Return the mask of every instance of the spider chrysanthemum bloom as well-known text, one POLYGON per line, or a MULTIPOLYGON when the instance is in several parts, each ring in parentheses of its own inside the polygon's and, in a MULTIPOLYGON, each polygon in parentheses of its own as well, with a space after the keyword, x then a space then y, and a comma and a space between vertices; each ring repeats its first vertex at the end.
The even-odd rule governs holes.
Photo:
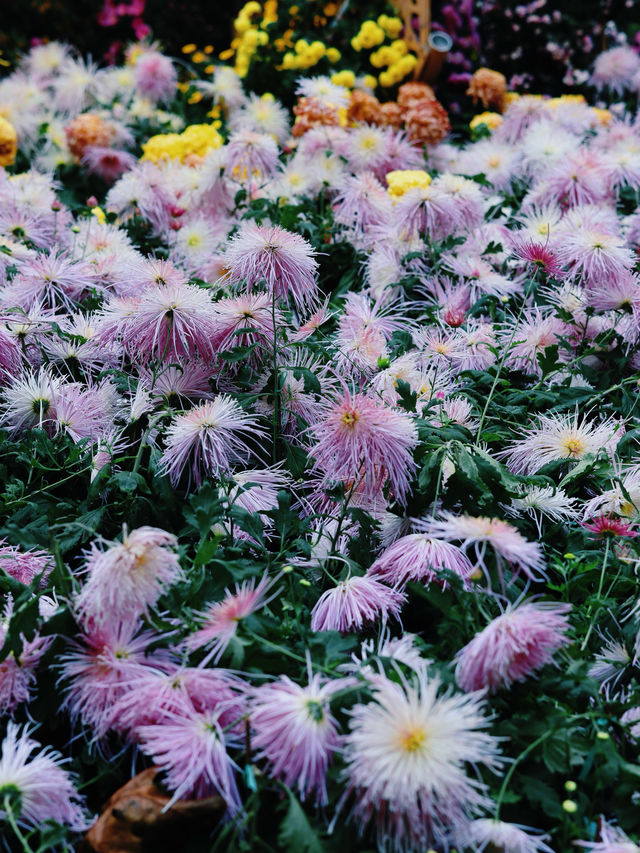
POLYGON ((317 800, 324 805, 327 801, 326 770, 339 743, 338 725, 331 713, 330 704, 331 695, 345 685, 341 680, 328 681, 314 674, 306 688, 298 685, 285 676, 274 682, 257 687, 250 705, 250 719, 253 732, 252 745, 258 752, 257 759, 267 761, 269 775, 281 779, 288 787, 297 787, 302 800, 315 791, 317 800))
POLYGON ((597 285, 611 279, 617 280, 629 272, 633 267, 636 259, 621 236, 609 233, 598 227, 585 227, 563 233, 559 255, 562 263, 570 265, 572 275, 585 283, 597 285))
POLYGON ((191 478, 198 489, 202 481, 203 474, 209 474, 215 477, 230 473, 232 462, 238 461, 250 454, 246 439, 250 436, 263 439, 265 433, 256 423, 255 418, 244 411, 237 401, 226 395, 218 395, 214 399, 194 408, 183 414, 177 414, 166 432, 166 448, 161 459, 162 474, 168 475, 172 484, 177 485, 184 470, 189 466, 191 478))
POLYGON ((467 771, 467 766, 484 766, 495 771, 500 765, 496 738, 482 731, 488 724, 481 700, 476 695, 440 694, 440 683, 421 672, 413 684, 391 682, 382 676, 376 677, 372 702, 356 705, 351 712, 350 730, 344 742, 345 776, 349 792, 355 797, 352 815, 363 832, 370 822, 376 827, 380 848, 402 853, 423 850, 430 846, 446 846, 451 830, 475 816, 480 808, 487 805, 483 784, 467 771))
POLYGON ((467 692, 487 688, 494 690, 503 687, 509 688, 513 682, 522 681, 546 665, 553 662, 554 653, 570 642, 566 635, 569 628, 568 613, 571 609, 571 604, 548 602, 527 602, 504 612, 473 638, 456 656, 456 679, 459 686, 467 692))
POLYGON ((0 540, 0 569, 22 584, 29 585, 39 574, 41 578, 41 586, 46 585, 47 578, 54 566, 54 558, 50 553, 40 550, 21 551, 18 547, 7 545, 4 540, 0 540))
POLYGON ((397 618, 406 597, 400 592, 386 586, 374 577, 364 576, 354 576, 338 583, 335 587, 324 592, 312 610, 311 619, 311 631, 339 631, 343 632, 362 629, 363 624, 377 620, 387 621, 390 616, 397 618))
POLYGON ((559 279, 563 277, 564 273, 562 265, 556 253, 544 243, 531 239, 514 239, 512 251, 515 256, 529 264, 533 270, 539 270, 552 278, 559 279))
POLYGON ((392 584, 402 584, 412 581, 421 581, 427 584, 438 580, 438 571, 447 570, 458 576, 466 584, 473 571, 473 566, 462 550, 448 542, 429 537, 426 533, 419 532, 403 536, 387 548, 375 561, 369 569, 369 573, 378 578, 392 584))
POLYGON ((62 677, 66 683, 67 695, 61 706, 61 710, 67 710, 74 721, 78 719, 90 730, 92 738, 103 738, 115 720, 117 702, 152 670, 164 671, 173 666, 173 661, 169 653, 164 649, 149 652, 150 644, 159 637, 151 631, 140 631, 141 623, 137 621, 122 622, 111 613, 111 619, 98 628, 92 625, 72 643, 68 651, 60 658, 62 677))
POLYGON ((98 175, 107 183, 112 184, 124 174, 135 166, 137 162, 135 156, 125 150, 94 145, 85 148, 82 158, 82 162, 90 173, 98 175))
POLYGON ((573 414, 547 414, 539 416, 537 425, 532 429, 523 431, 523 437, 515 441, 501 454, 511 471, 520 474, 532 474, 551 462, 566 460, 572 462, 579 461, 589 454, 597 455, 602 449, 611 456, 624 433, 624 426, 612 416, 598 424, 589 422, 584 415, 581 419, 577 412, 573 414))
POLYGON ((527 541, 514 526, 498 518, 480 517, 465 515, 458 516, 449 512, 444 512, 439 519, 432 519, 424 521, 424 529, 429 536, 441 538, 445 540, 462 540, 462 548, 474 544, 476 563, 485 569, 485 551, 487 543, 491 545, 499 562, 503 559, 516 569, 521 569, 531 580, 540 580, 544 575, 545 562, 541 546, 536 542, 527 541))
POLYGON ((236 236, 229 242, 225 255, 225 260, 230 281, 234 283, 244 282, 249 289, 262 284, 266 285, 267 291, 275 297, 287 302, 290 297, 301 312, 318 307, 318 290, 316 282, 317 263, 311 245, 301 236, 276 226, 259 226, 249 222, 243 225, 236 236))
POLYGON ((584 848, 591 853, 640 853, 640 847, 632 841, 621 828, 613 825, 601 818, 600 821, 600 841, 594 842, 580 841, 574 842, 577 846, 584 848))
POLYGON ((326 482, 337 481, 361 483, 368 497, 373 497, 387 482, 394 498, 404 504, 415 467, 412 453, 418 442, 417 430, 411 418, 406 414, 379 403, 366 395, 345 390, 343 398, 331 405, 323 419, 311 427, 312 434, 316 440, 310 449, 316 468, 324 475, 326 482))
POLYGON ((10 722, 1 748, 0 763, 0 820, 5 821, 4 801, 7 796, 12 802, 12 809, 19 810, 16 821, 23 826, 35 829, 41 828, 48 821, 71 827, 74 831, 82 831, 89 826, 83 811, 81 798, 75 788, 70 774, 61 766, 65 759, 57 752, 41 745, 30 737, 29 727, 21 729, 15 723, 10 722))
POLYGON ((474 821, 465 828, 460 840, 462 845, 467 846, 472 842, 476 853, 483 853, 487 850, 499 850, 503 853, 553 853, 552 849, 544 842, 550 839, 548 835, 531 835, 529 828, 491 818, 482 818, 474 821))
POLYGON ((153 758, 154 764, 165 771, 167 785, 174 793, 169 805, 180 799, 199 799, 219 794, 225 801, 228 815, 239 811, 241 803, 235 779, 235 767, 227 752, 227 746, 237 746, 237 738, 229 728, 225 732, 220 724, 220 710, 199 712, 185 709, 181 714, 167 714, 160 724, 141 726, 137 731, 142 750, 153 758))
POLYGON ((177 73, 170 59, 159 52, 150 50, 143 53, 137 58, 134 68, 135 89, 143 96, 153 102, 170 100, 175 94, 177 81, 177 73))
POLYGON ((268 603, 278 591, 272 593, 273 581, 266 575, 256 584, 255 577, 236 586, 234 593, 227 589, 224 600, 212 604, 204 611, 199 614, 202 620, 201 628, 186 638, 185 645, 190 651, 205 647, 209 647, 205 661, 213 660, 217 662, 235 635, 241 621, 268 603))
POLYGON ((627 45, 612 48, 599 54, 595 60, 593 72, 589 82, 600 91, 605 88, 621 97, 625 90, 634 87, 634 79, 640 70, 640 58, 635 50, 627 45))
POLYGON ((123 535, 123 543, 113 543, 105 552, 94 547, 86 562, 88 578, 75 601, 76 609, 83 619, 99 624, 116 616, 121 619, 135 618, 146 613, 155 604, 165 588, 177 582, 183 575, 174 548, 178 545, 174 535, 153 527, 141 527, 123 535))

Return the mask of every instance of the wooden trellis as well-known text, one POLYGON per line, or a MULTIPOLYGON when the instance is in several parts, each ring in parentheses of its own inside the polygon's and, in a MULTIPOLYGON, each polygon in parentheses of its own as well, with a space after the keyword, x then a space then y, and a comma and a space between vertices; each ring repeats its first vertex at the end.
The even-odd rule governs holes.
MULTIPOLYGON (((392 5, 396 8, 404 24, 404 33, 403 37, 409 49, 416 54, 418 61, 414 70, 414 79, 432 82, 440 71, 449 48, 442 49, 442 45, 430 45, 431 27, 431 0, 391 0, 392 5)), ((438 34, 441 41, 447 42, 447 37, 442 34, 438 34)))

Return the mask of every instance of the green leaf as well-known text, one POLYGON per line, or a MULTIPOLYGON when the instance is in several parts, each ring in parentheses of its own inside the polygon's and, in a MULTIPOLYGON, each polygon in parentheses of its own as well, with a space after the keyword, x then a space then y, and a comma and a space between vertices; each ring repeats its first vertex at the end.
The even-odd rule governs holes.
POLYGON ((294 853, 325 853, 324 846, 309 822, 302 808, 290 789, 286 788, 289 799, 289 805, 286 816, 281 823, 278 838, 278 843, 282 849, 294 853))

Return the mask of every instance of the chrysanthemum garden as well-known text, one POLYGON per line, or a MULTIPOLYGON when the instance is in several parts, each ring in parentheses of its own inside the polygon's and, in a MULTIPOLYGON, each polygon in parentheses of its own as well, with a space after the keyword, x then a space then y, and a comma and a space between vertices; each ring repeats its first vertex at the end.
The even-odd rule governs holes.
POLYGON ((631 3, 532 3, 318 0, 249 2, 226 13, 221 44, 154 31, 153 3, 99 1, 84 29, 104 38, 102 53, 87 52, 82 31, 0 41, 0 849, 20 853, 220 853, 225 850, 300 853, 631 853, 640 851, 640 338, 640 41, 631 3))

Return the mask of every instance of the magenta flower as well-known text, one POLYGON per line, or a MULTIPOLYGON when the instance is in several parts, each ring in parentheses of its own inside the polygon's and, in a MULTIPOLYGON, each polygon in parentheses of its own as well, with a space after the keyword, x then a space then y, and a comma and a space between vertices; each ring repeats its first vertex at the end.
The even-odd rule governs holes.
POLYGON ((332 694, 344 687, 343 680, 326 681, 318 675, 313 675, 307 687, 301 687, 283 675, 278 681, 258 687, 251 701, 250 719, 253 732, 252 745, 258 751, 257 760, 267 760, 269 775, 282 779, 287 786, 297 788, 303 800, 315 790, 318 803, 327 804, 326 770, 339 743, 338 725, 331 713, 329 704, 332 694))
POLYGON ((522 681, 546 665, 553 662, 553 653, 570 642, 566 635, 569 628, 568 614, 572 605, 552 602, 528 602, 515 607, 511 607, 493 621, 457 653, 456 680, 460 687, 467 692, 488 688, 494 690, 503 687, 509 688, 514 681, 522 681))
POLYGON ((235 594, 226 589, 226 595, 224 599, 211 605, 204 611, 199 614, 203 621, 202 627, 186 639, 185 644, 189 650, 194 650, 207 646, 211 646, 203 664, 212 659, 217 662, 236 633, 240 622, 245 618, 267 604, 277 593, 277 591, 267 595, 272 589, 273 581, 265 574, 256 586, 256 578, 243 582, 241 586, 236 583, 235 594))
POLYGON ((362 482, 367 496, 374 497, 381 487, 388 483, 393 497, 401 503, 405 503, 415 465, 412 454, 418 440, 416 427, 410 417, 363 394, 350 392, 346 388, 343 398, 329 407, 324 418, 310 428, 316 441, 309 450, 315 461, 315 466, 324 476, 324 482, 341 481, 351 484, 362 482))
POLYGON ((466 585, 474 567, 461 549, 447 542, 432 538, 424 533, 414 533, 400 538, 389 547, 377 558, 368 571, 372 575, 394 585, 420 580, 427 584, 438 579, 438 571, 445 569, 459 576, 466 585))
POLYGON ((176 553, 177 540, 173 535, 159 529, 145 526, 129 533, 125 530, 122 543, 113 543, 106 551, 100 551, 94 546, 86 561, 88 578, 75 601, 75 607, 85 624, 101 625, 114 619, 131 620, 148 613, 150 607, 154 606, 165 588, 181 580, 183 576, 176 553))
POLYGON ((19 798, 12 798, 12 808, 19 806, 18 824, 38 830, 48 821, 71 827, 74 831, 84 831, 89 824, 84 815, 81 798, 75 788, 70 774, 60 766, 66 760, 57 752, 49 748, 42 748, 40 744, 31 738, 29 727, 21 729, 14 723, 10 721, 2 747, 0 762, 0 821, 7 821, 3 801, 5 795, 19 794, 19 798))
POLYGON ((317 264, 311 245, 302 237, 279 227, 258 226, 253 223, 242 224, 238 233, 228 244, 225 256, 229 279, 232 283, 244 282, 249 289, 264 283, 269 293, 286 303, 290 297, 299 311, 318 308, 318 291, 316 281, 317 264))
POLYGON ((256 425, 255 419, 241 408, 237 401, 226 395, 220 395, 183 414, 175 416, 166 433, 166 448, 161 459, 162 474, 169 476, 172 485, 176 486, 186 468, 190 467, 190 477, 199 488, 203 474, 219 477, 230 473, 232 462, 240 461, 251 453, 245 439, 252 435, 261 440, 265 435, 263 429, 256 425))
POLYGON ((612 515, 600 515, 594 519, 591 523, 582 523, 581 526, 601 537, 609 534, 616 537, 636 538, 639 534, 638 531, 630 524, 612 515))
POLYGON ((338 583, 338 585, 324 592, 312 610, 311 619, 311 631, 325 631, 332 630, 344 632, 361 629, 363 624, 380 619, 385 623, 390 616, 397 617, 407 597, 402 593, 389 588, 375 578, 367 576, 354 576, 338 583))
POLYGON ((550 249, 546 244, 532 240, 522 241, 514 239, 512 251, 515 256, 520 259, 531 265, 533 272, 539 270, 552 278, 561 279, 564 275, 564 271, 556 253, 550 249))
POLYGON ((227 753, 227 746, 238 746, 238 739, 229 729, 225 732, 220 724, 220 711, 197 712, 193 709, 179 714, 167 714, 160 724, 140 726, 138 733, 142 750, 151 757, 156 765, 165 771, 167 784, 174 792, 170 804, 181 798, 191 798, 200 799, 215 795, 222 796, 227 806, 227 814, 233 814, 240 809, 241 803, 235 779, 235 766, 227 753))

